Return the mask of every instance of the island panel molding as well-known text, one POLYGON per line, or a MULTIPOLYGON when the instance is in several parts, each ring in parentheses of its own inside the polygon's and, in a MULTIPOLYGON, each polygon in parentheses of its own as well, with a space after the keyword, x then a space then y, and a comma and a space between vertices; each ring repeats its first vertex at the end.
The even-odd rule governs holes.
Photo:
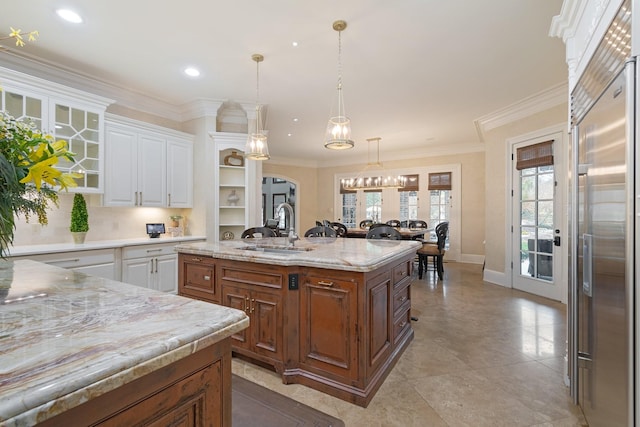
POLYGON ((364 239, 320 238, 302 238, 293 248, 286 246, 286 238, 266 238, 241 241, 208 242, 179 245, 179 294, 243 310, 250 317, 251 327, 232 335, 232 347, 234 354, 262 365, 267 364, 280 374, 284 383, 299 383, 358 405, 366 407, 414 336, 410 321, 411 295, 411 275, 416 251, 422 244, 414 241, 372 241, 364 239), (215 293, 194 289, 194 283, 215 293))

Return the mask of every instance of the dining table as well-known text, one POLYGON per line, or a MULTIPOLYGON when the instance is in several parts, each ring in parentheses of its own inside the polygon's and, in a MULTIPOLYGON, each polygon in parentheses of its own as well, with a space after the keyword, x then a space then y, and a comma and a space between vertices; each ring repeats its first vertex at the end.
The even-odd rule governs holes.
MULTIPOLYGON (((433 229, 427 228, 397 228, 401 235, 404 240, 414 240, 420 238, 424 238, 425 234, 428 236, 433 229)), ((346 237, 353 238, 365 238, 370 228, 347 228, 346 237)))

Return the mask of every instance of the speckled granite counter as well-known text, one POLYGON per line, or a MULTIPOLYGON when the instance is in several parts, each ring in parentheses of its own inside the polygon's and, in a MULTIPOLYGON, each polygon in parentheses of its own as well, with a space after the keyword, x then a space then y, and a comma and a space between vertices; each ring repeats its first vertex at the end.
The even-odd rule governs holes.
POLYGON ((340 238, 302 238, 295 242, 294 250, 286 249, 286 238, 266 238, 264 239, 250 239, 214 242, 202 242, 187 244, 180 244, 175 247, 177 252, 223 259, 289 266, 298 266, 326 268, 349 271, 366 272, 374 270, 394 260, 415 252, 421 246, 421 242, 406 240, 379 240, 340 238), (269 252, 270 248, 275 251, 269 252))
POLYGON ((247 327, 250 321, 244 312, 84 274, 27 260, 13 262, 0 260, 0 426, 31 425, 74 407, 214 344, 247 327))
POLYGON ((110 240, 88 241, 82 244, 66 243, 59 243, 36 245, 14 246, 9 248, 10 252, 9 256, 15 256, 13 257, 66 252, 83 251, 97 249, 121 248, 126 246, 159 244, 166 243, 180 243, 201 240, 205 240, 207 236, 180 236, 182 237, 144 238, 137 238, 110 240))

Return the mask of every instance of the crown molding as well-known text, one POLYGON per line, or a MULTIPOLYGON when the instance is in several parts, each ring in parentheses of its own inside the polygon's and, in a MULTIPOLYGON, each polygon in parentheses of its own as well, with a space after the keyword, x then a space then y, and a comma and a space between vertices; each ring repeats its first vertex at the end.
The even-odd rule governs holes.
POLYGON ((562 39, 566 45, 567 40, 575 35, 577 26, 581 16, 583 15, 586 4, 586 1, 576 0, 564 0, 561 9, 560 14, 553 17, 552 20, 551 26, 548 33, 550 37, 557 37, 562 39))
POLYGON ((484 135, 486 132, 551 108, 568 102, 568 87, 566 82, 556 85, 537 94, 527 98, 474 120, 479 139, 481 142, 485 141, 484 135))

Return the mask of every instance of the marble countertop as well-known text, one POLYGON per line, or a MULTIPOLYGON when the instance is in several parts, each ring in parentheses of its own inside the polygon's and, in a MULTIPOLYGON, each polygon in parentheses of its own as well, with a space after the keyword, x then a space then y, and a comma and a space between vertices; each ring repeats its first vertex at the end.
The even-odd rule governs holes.
POLYGON ((28 260, 10 261, 0 260, 0 398, 0 426, 31 425, 71 408, 215 343, 247 327, 250 319, 242 311, 101 278, 28 260))
POLYGON ((362 272, 372 271, 386 264, 394 259, 402 257, 415 252, 422 246, 420 242, 408 240, 380 240, 348 238, 302 238, 295 242, 294 250, 286 248, 286 237, 236 240, 216 242, 201 242, 176 245, 176 251, 194 255, 209 256, 215 258, 290 266, 302 266, 362 272))
POLYGON ((127 239, 88 241, 82 244, 66 243, 61 243, 37 245, 14 246, 9 248, 9 256, 23 256, 44 254, 102 249, 119 248, 127 246, 172 243, 176 243, 200 240, 206 240, 206 236, 183 236, 179 237, 148 238, 150 237, 127 239))

